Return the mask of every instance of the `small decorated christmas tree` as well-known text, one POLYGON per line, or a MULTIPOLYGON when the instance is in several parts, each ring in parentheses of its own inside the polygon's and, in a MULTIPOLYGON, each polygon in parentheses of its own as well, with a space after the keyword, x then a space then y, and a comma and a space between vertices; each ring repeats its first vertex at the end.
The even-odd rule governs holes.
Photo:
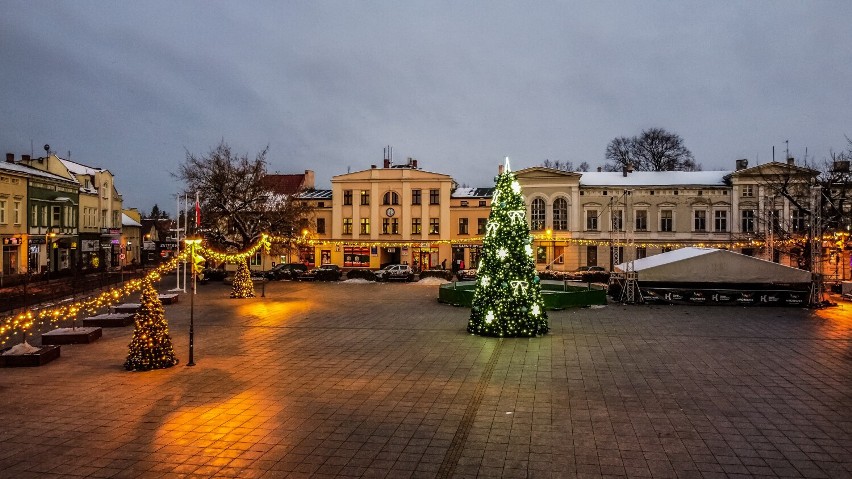
POLYGON ((129 347, 129 354, 124 366, 127 370, 136 371, 144 371, 172 367, 178 363, 171 342, 168 329, 168 324, 165 318, 164 309, 157 292, 151 280, 147 279, 143 281, 141 293, 141 307, 136 315, 134 335, 129 347))
POLYGON ((250 272, 247 260, 243 260, 238 263, 238 267, 233 280, 233 289, 231 294, 231 298, 250 298, 255 296, 253 282, 251 278, 250 272))
POLYGON ((541 291, 541 284, 535 269, 531 236, 525 213, 526 209, 519 184, 510 170, 507 157, 504 172, 497 177, 490 214, 488 219, 468 329, 470 333, 486 336, 511 337, 530 337, 546 334, 549 328, 541 291))

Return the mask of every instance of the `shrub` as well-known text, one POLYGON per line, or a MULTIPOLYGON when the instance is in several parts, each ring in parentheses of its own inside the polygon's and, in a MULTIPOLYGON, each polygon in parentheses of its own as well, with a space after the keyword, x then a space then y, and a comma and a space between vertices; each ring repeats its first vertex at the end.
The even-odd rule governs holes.
POLYGON ((566 272, 550 270, 546 270, 544 271, 538 271, 538 275, 540 279, 545 280, 557 280, 561 281, 571 279, 570 273, 566 272))
POLYGON ((362 269, 354 269, 346 272, 347 279, 364 279, 370 281, 376 281, 376 276, 374 272, 370 270, 362 269))
POLYGON ((444 279, 448 281, 452 281, 453 273, 449 270, 424 270, 419 275, 420 279, 431 277, 435 277, 444 279))

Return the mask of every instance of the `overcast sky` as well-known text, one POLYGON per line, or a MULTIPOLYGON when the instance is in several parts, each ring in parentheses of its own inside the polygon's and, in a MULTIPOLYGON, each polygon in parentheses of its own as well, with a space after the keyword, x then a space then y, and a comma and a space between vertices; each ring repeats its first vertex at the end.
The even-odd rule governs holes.
POLYGON ((786 139, 793 157, 808 155, 819 161, 844 148, 852 130, 852 1, 642 2, 349 1, 257 2, 74 2, 0 0, 0 143, 7 153, 40 155, 46 142, 61 156, 114 172, 126 206, 148 211, 154 203, 174 214, 174 195, 182 186, 172 176, 188 151, 202 154, 223 139, 237 152, 253 154, 269 144, 269 171, 287 173, 315 170, 318 188, 329 188, 331 176, 381 165, 384 146, 392 144, 397 164, 413 156, 424 170, 448 174, 471 186, 490 187, 502 157, 511 156, 513 169, 537 165, 546 159, 603 165, 606 145, 615 136, 632 136, 651 126, 679 133, 705 170, 732 169, 737 157, 760 163, 783 158, 786 139))

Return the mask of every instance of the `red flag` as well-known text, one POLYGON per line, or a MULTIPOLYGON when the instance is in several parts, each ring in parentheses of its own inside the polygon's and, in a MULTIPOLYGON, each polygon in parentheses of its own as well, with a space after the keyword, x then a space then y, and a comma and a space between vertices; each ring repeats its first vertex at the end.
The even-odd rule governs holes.
POLYGON ((198 191, 196 194, 195 210, 195 214, 196 218, 195 217, 196 228, 197 230, 200 226, 201 218, 201 214, 199 201, 198 196, 198 191))

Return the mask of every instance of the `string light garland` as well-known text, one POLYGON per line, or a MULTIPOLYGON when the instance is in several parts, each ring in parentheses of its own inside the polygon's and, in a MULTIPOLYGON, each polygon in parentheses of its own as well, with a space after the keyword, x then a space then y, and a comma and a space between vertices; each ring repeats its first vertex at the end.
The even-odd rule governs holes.
POLYGON ((528 222, 524 219, 525 210, 520 186, 509 169, 507 160, 505 171, 497 177, 490 213, 486 227, 487 234, 483 242, 482 257, 479 266, 479 278, 477 282, 467 330, 472 334, 503 337, 532 337, 546 334, 549 330, 547 314, 544 310, 541 286, 532 256, 532 242, 528 222))
POLYGON ((135 329, 129 348, 128 357, 124 364, 125 369, 132 371, 144 371, 171 367, 179 363, 172 346, 164 309, 152 280, 146 279, 142 283, 140 300, 141 306, 135 317, 135 329))

